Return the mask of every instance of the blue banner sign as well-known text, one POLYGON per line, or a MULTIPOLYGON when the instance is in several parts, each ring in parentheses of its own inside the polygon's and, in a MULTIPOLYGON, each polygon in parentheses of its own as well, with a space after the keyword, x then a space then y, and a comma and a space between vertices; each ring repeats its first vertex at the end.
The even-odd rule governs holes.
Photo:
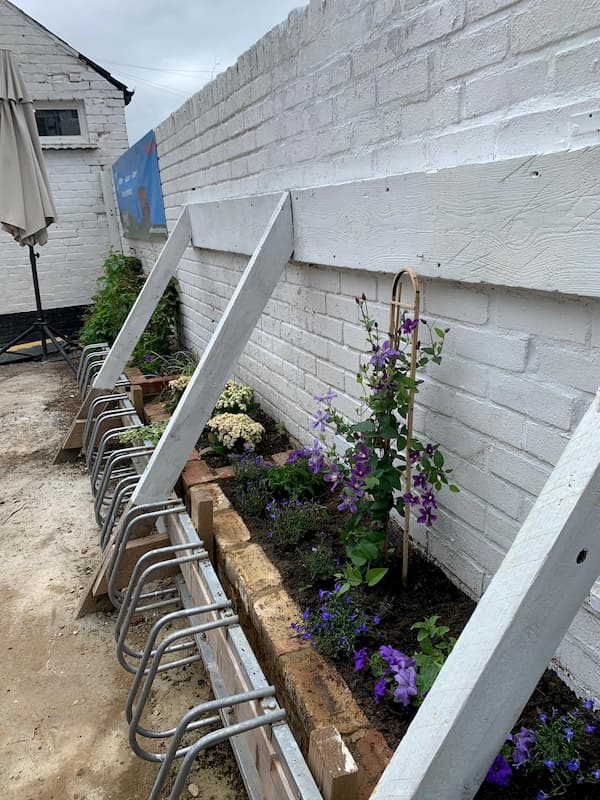
POLYGON ((167 231, 158 164, 156 142, 154 131, 150 131, 122 155, 113 165, 113 175, 118 205, 125 237, 133 239, 154 240, 167 238, 167 231))

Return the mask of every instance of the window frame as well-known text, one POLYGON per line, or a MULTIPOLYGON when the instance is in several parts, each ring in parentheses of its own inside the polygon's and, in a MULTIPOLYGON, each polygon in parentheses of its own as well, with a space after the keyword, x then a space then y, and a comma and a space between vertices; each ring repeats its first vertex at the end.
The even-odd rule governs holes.
POLYGON ((62 146, 69 147, 80 145, 87 146, 91 144, 89 137, 89 133, 85 111, 85 105, 83 100, 73 100, 35 100, 33 104, 35 113, 39 110, 59 110, 63 111, 74 110, 77 112, 80 130, 80 135, 39 136, 42 147, 58 147, 62 146))

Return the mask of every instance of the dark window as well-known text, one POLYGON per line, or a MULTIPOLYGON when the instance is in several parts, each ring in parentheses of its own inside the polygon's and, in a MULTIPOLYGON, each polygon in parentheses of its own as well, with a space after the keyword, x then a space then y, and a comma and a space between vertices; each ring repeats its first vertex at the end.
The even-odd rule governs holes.
POLYGON ((77 109, 38 109, 35 114, 39 136, 80 136, 81 132, 78 113, 77 109))

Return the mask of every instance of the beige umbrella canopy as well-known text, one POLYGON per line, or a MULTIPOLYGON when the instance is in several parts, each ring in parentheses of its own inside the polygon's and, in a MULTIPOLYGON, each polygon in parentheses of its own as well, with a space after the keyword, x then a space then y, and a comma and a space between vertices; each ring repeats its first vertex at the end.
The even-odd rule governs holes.
POLYGON ((47 227, 57 218, 50 191, 34 115, 32 101, 11 52, 0 49, 0 224, 22 245, 44 245, 47 241, 47 227))

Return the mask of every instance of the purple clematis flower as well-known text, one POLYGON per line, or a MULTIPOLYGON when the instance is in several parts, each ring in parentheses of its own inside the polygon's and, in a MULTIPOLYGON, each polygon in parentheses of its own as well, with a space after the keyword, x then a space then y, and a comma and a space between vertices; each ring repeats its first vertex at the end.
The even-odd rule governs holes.
POLYGON ((328 411, 317 411, 314 416, 310 426, 314 429, 318 429, 317 428, 323 432, 325 431, 325 424, 330 420, 330 415, 328 411))
POLYGON ((384 367, 388 361, 402 354, 393 347, 390 341, 386 340, 383 345, 374 347, 373 354, 369 360, 369 363, 372 364, 378 368, 384 367))
POLYGON ((432 525, 435 520, 437 519, 437 515, 432 513, 432 508, 423 506, 419 510, 419 514, 417 518, 417 524, 424 524, 428 527, 432 525))
POLYGON ((322 395, 318 395, 313 398, 315 401, 320 403, 325 402, 329 402, 337 397, 337 393, 331 390, 329 390, 326 394, 322 395))
POLYGON ((413 476, 413 486, 418 489, 420 488, 424 490, 428 489, 427 478, 424 472, 420 472, 413 476))
POLYGON ((400 328, 400 331, 404 334, 409 334, 413 332, 418 326, 418 320, 411 319, 410 317, 406 316, 402 321, 400 328))
POLYGON ((405 504, 410 506, 414 506, 419 504, 419 497, 407 491, 402 498, 405 504))

